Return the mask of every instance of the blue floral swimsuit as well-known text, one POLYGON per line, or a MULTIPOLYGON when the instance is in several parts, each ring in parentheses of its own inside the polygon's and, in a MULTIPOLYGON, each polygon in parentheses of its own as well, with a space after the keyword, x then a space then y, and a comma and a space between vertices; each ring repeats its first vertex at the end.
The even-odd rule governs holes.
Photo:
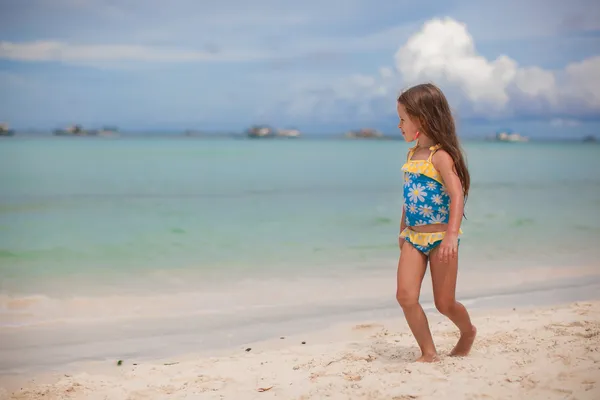
MULTIPOLYGON (((401 169, 404 173, 404 206, 406 228, 401 232, 400 237, 410 243, 418 250, 427 255, 440 244, 446 232, 439 232, 427 233, 413 231, 411 227, 433 224, 447 224, 449 220, 450 200, 441 176, 432 163, 432 158, 436 151, 442 147, 438 144, 429 148, 430 154, 427 160, 411 160, 416 147, 411 148, 406 162, 401 169)), ((463 232, 459 229, 459 234, 463 232)))

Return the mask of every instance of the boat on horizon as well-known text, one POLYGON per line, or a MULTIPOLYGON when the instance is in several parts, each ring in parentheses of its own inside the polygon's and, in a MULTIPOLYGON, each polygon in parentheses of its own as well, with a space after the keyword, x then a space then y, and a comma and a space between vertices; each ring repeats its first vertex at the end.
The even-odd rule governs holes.
POLYGON ((379 131, 375 129, 371 128, 360 128, 362 129, 348 131, 345 135, 347 138, 351 138, 356 139, 356 138, 363 139, 376 139, 383 138, 383 134, 379 131))
POLYGON ((277 136, 282 137, 293 138, 297 138, 301 136, 301 132, 297 129, 291 128, 293 129, 279 129, 277 132, 277 136))
POLYGON ((104 137, 112 137, 119 136, 119 131, 117 127, 115 126, 104 126, 104 127, 97 131, 96 130, 96 135, 104 137))
POLYGON ((55 129, 52 133, 56 136, 86 136, 88 135, 88 131, 82 128, 82 126, 78 124, 75 124, 70 126, 65 129, 55 129))
POLYGON ((75 124, 70 126, 65 129, 57 129, 52 132, 56 136, 94 136, 111 137, 118 136, 118 128, 113 126, 106 126, 98 130, 86 130, 80 124, 75 124))
POLYGON ((6 123, 0 123, 0 136, 6 136, 4 137, 10 136, 14 136, 15 132, 14 130, 10 129, 9 125, 6 123))
POLYGON ((265 125, 255 125, 251 127, 246 131, 247 136, 251 138, 270 138, 274 137, 276 133, 274 129, 272 127, 265 125))
POLYGON ((529 138, 511 130, 503 130, 497 132, 490 140, 501 142, 528 142, 529 138))

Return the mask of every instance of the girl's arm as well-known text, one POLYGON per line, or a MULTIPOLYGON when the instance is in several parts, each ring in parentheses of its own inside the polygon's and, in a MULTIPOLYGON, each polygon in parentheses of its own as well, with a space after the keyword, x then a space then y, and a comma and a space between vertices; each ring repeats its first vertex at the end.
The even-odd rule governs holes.
POLYGON ((406 224, 405 222, 406 218, 405 213, 405 207, 403 204, 403 208, 402 215, 400 225, 400 233, 406 228, 406 224))
MULTIPOLYGON (((403 203, 402 210, 402 214, 400 222, 400 229, 398 239, 399 249, 402 250, 402 247, 405 240, 404 239, 400 237, 400 235, 406 227, 406 218, 405 211, 406 207, 403 203)), ((404 181, 404 175, 403 177, 403 183, 404 181)))
MULTIPOLYGON (((406 217, 405 212, 406 206, 404 203, 402 209, 402 214, 400 224, 400 228, 399 235, 406 228, 406 217)), ((400 251, 402 248, 402 246, 405 240, 399 237, 398 236, 398 240, 400 251)), ((403 175, 403 185, 405 181, 404 179, 406 173, 403 174, 403 175)), ((407 155, 407 161, 410 153, 410 150, 407 155)))
MULTIPOLYGON (((406 227, 406 217, 405 213, 406 208, 406 204, 403 204, 401 221, 400 222, 400 232, 402 232, 406 227)), ((404 172, 402 181, 403 185, 406 181, 405 180, 406 176, 406 172, 404 172)), ((411 150, 409 150, 407 154, 406 158, 407 162, 409 158, 411 153, 411 150)))
POLYGON ((432 158, 433 165, 439 172, 443 180, 451 201, 450 205, 448 226, 445 238, 443 242, 444 246, 440 250, 440 256, 445 259, 450 256, 455 257, 457 253, 458 243, 458 237, 461 223, 464 211, 464 196, 461 182, 454 168, 454 162, 450 155, 445 150, 438 150, 432 158))
POLYGON ((402 250, 402 247, 405 241, 405 239, 400 237, 401 232, 406 228, 405 219, 405 210, 403 205, 403 210, 400 225, 400 230, 398 238, 398 241, 399 249, 402 250))

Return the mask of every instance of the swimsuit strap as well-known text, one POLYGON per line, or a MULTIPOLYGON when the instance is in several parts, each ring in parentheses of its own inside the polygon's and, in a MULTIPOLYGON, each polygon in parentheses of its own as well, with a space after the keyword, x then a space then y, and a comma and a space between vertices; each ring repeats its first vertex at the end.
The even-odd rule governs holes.
POLYGON ((432 146, 429 148, 430 152, 430 154, 427 160, 428 162, 432 162, 432 158, 435 153, 436 152, 442 147, 441 144, 437 144, 437 145, 432 146))
POLYGON ((415 146, 411 148, 410 147, 407 158, 407 162, 411 160, 417 147, 418 146, 415 146))

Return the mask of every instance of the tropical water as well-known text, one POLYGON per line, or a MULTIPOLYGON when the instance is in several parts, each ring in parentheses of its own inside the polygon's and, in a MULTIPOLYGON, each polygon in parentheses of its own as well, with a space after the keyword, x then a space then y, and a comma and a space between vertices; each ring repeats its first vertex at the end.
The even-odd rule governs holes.
MULTIPOLYGON (((359 292, 373 276, 388 276, 393 285, 398 254, 397 239, 402 203, 401 168, 409 145, 396 141, 338 140, 204 140, 189 138, 129 138, 109 139, 71 138, 12 138, 0 141, 0 323, 12 326, 30 323, 36 318, 125 312, 140 313, 150 295, 155 300, 150 308, 198 308, 217 309, 216 303, 239 306, 262 295, 262 305, 298 297, 315 298, 331 289, 359 292), (215 297, 219 287, 228 289, 227 296, 215 297), (184 293, 188 296, 172 302, 173 296, 184 293)), ((467 204, 460 250, 461 272, 493 277, 533 268, 597 266, 600 253, 600 146, 575 143, 520 143, 464 142, 473 184, 467 204)))

